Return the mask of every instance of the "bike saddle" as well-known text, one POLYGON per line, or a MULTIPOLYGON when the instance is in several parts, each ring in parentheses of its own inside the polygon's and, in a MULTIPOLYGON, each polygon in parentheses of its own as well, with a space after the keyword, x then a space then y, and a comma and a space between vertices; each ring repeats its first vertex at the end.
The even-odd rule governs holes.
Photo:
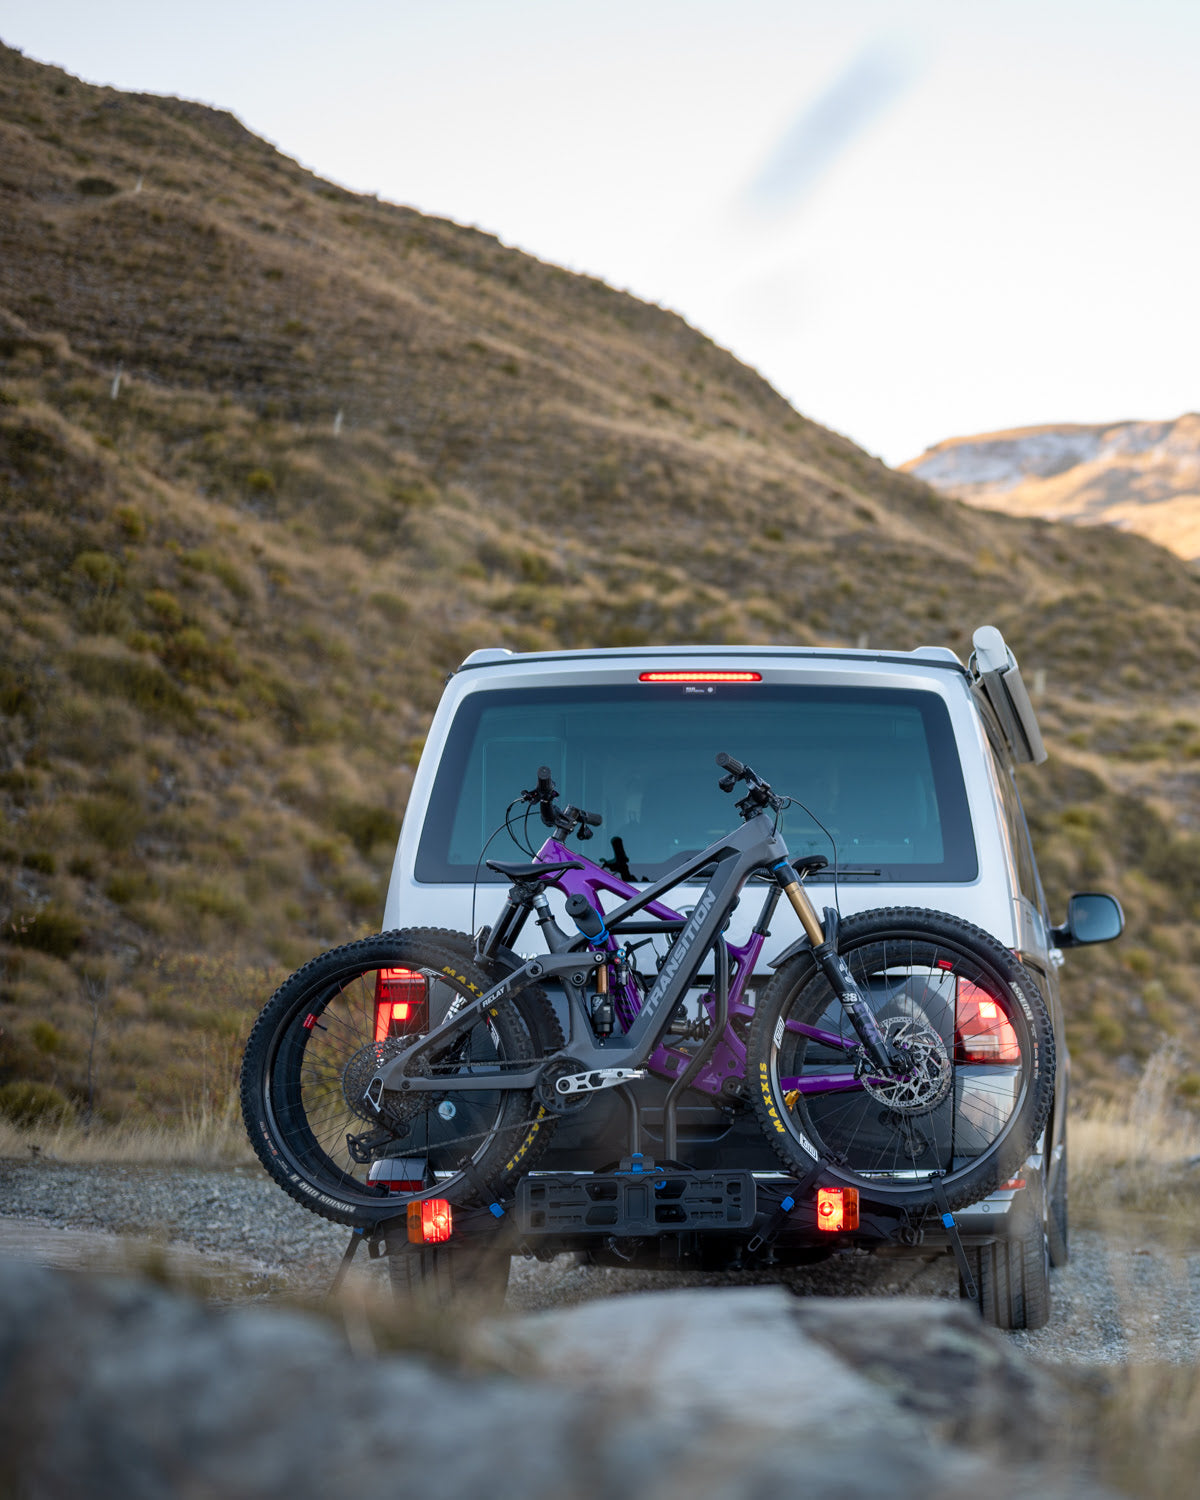
POLYGON ((799 875, 803 876, 823 869, 829 865, 826 857, 821 855, 810 855, 792 860, 792 865, 799 875))
POLYGON ((527 864, 507 863, 489 859, 485 862, 488 868, 513 881, 533 880, 545 875, 573 869, 583 869, 584 865, 579 861, 551 862, 538 862, 527 864))

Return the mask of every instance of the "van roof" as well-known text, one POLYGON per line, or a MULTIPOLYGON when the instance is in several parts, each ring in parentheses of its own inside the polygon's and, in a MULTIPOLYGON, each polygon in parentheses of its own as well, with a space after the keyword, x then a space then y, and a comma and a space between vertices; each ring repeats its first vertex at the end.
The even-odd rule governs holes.
POLYGON ((634 661, 669 658, 702 659, 712 661, 734 658, 743 661, 829 660, 847 662, 917 664, 956 671, 966 675, 968 670, 950 648, 923 646, 910 651, 884 651, 866 648, 834 647, 797 647, 742 645, 669 645, 518 653, 502 647, 480 648, 466 657, 456 671, 522 665, 539 662, 634 661))

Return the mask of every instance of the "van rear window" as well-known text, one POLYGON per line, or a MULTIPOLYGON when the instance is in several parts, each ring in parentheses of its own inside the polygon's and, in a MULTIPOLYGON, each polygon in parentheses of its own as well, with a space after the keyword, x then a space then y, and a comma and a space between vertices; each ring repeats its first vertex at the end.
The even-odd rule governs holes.
MULTIPOLYGON (((979 873, 967 801, 948 712, 939 695, 922 691, 774 685, 695 687, 623 685, 479 690, 464 699, 450 728, 418 850, 415 878, 428 883, 470 882, 486 840, 504 820, 507 805, 534 783, 538 766, 549 765, 563 800, 602 814, 603 824, 581 851, 614 867, 622 849, 635 882, 657 879, 687 855, 716 841, 736 823, 735 796, 720 792, 714 756, 723 750, 752 765, 778 791, 798 799, 782 816, 782 831, 794 856, 820 852, 833 861, 830 843, 802 802, 836 840, 838 865, 847 875, 904 882, 966 882, 979 873)), ((489 850, 490 857, 513 859, 513 845, 502 831, 489 850)), ((547 832, 535 813, 528 825, 534 848, 547 832)), ((481 879, 500 879, 481 868, 481 879)))

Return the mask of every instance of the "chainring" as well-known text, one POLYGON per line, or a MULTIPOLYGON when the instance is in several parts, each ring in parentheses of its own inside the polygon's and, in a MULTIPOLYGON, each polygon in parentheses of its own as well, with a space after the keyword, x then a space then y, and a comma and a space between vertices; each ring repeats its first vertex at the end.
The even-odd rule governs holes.
POLYGON ((564 1076, 587 1072, 584 1064, 572 1058, 559 1058, 551 1062, 542 1070, 535 1087, 535 1098, 550 1112, 557 1115, 571 1114, 586 1106, 594 1096, 590 1093, 567 1095, 559 1094, 555 1087, 557 1080, 564 1076))

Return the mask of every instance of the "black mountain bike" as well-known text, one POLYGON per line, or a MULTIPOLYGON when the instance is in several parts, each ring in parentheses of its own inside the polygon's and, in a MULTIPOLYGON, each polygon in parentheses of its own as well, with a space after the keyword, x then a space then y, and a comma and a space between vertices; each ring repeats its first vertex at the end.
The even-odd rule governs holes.
POLYGON ((499 920, 476 936, 419 928, 383 933, 321 955, 286 980, 259 1016, 247 1044, 240 1086, 245 1120, 254 1149, 277 1183, 306 1207, 337 1222, 368 1228, 404 1215, 409 1203, 438 1199, 504 1214, 504 1200, 535 1164, 558 1122, 607 1087, 623 1090, 636 1125, 638 1082, 649 1074, 671 1080, 664 1107, 664 1157, 676 1159, 675 1105, 689 1087, 732 1109, 752 1108, 781 1163, 798 1179, 858 1189, 864 1197, 897 1210, 948 1209, 984 1198, 1026 1159, 1046 1121, 1054 1082, 1054 1035, 1043 997, 1017 957, 988 934, 954 916, 913 908, 881 909, 841 920, 832 907, 818 915, 801 880, 827 862, 814 856, 794 867, 777 827, 783 799, 747 765, 720 754, 723 790, 742 785, 737 828, 641 891, 561 842, 574 834, 586 839, 600 817, 561 803, 546 768, 522 798, 551 831, 531 863, 487 862, 512 882, 499 920), (803 933, 773 964, 775 976, 751 998, 750 981, 781 899, 787 898, 803 933), (749 942, 735 946, 724 937, 734 907, 752 880, 766 886, 749 942), (689 915, 662 901, 675 886, 706 880, 689 915), (513 950, 532 916, 548 951, 524 960, 513 950), (549 906, 548 887, 562 892, 574 931, 564 931, 549 906), (650 973, 641 973, 648 940, 666 948, 650 973), (700 990, 697 1015, 682 1022, 688 995, 700 990))

